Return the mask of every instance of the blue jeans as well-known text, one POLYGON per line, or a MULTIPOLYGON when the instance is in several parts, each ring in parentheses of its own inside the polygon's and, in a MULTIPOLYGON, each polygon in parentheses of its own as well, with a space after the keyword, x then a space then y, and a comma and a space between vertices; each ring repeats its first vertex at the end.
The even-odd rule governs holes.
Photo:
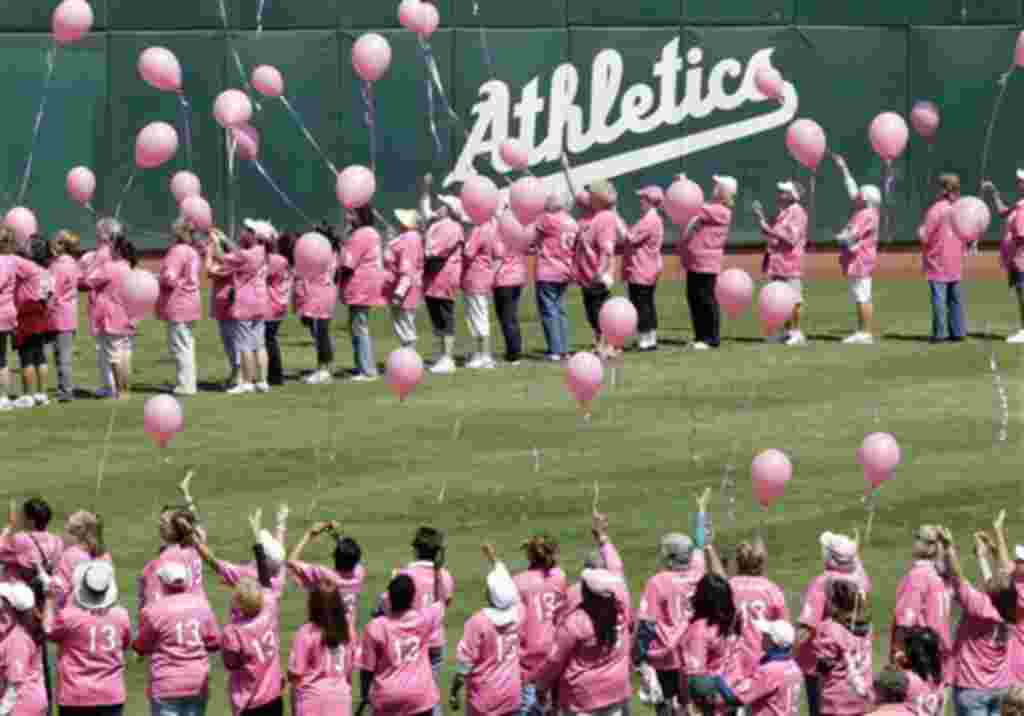
POLYGON ((206 696, 189 697, 163 700, 152 698, 151 703, 151 716, 205 716, 206 712, 207 700, 206 696))
POLYGON ((1008 689, 962 689, 954 686, 953 695, 954 706, 957 716, 998 716, 1008 689))
MULTIPOLYGON (((440 673, 443 665, 445 654, 445 647, 430 647, 428 651, 431 664, 432 672, 435 685, 440 686, 440 673)), ((442 708, 440 702, 433 707, 432 712, 433 716, 442 716, 442 708)))
POLYGON ((349 306, 350 327, 356 373, 371 377, 378 375, 373 349, 372 340, 369 329, 369 307, 349 306))
POLYGON ((521 705, 520 716, 541 716, 543 712, 537 698, 537 692, 535 684, 529 683, 523 683, 521 691, 521 705))
POLYGON ((932 316, 932 340, 955 339, 964 339, 966 332, 964 312, 959 282, 947 282, 929 281, 932 316), (948 319, 948 336, 947 333, 947 317, 948 319))
POLYGON ((569 329, 568 318, 564 303, 564 298, 568 284, 537 281, 536 286, 537 304, 548 349, 548 353, 554 355, 566 355, 569 351, 569 329))
POLYGON ((819 716, 820 710, 820 684, 818 676, 804 676, 808 709, 809 716, 819 716))

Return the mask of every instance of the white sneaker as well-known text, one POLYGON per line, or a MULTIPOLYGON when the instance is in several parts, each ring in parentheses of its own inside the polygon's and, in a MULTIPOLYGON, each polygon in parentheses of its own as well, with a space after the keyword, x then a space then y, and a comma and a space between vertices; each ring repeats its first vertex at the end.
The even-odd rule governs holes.
POLYGON ((1024 330, 1021 330, 1016 333, 1010 336, 1006 340, 1006 342, 1012 344, 1024 344, 1024 330))
POLYGON ((0 411, 8 411, 13 410, 14 406, 10 400, 7 396, 3 396, 0 400, 0 411))
POLYGON ((787 342, 788 336, 785 332, 781 332, 771 336, 767 337, 764 339, 766 343, 773 344, 783 344, 787 342))
POLYGON ((484 357, 480 354, 474 352, 464 364, 466 368, 475 369, 480 368, 484 357))
POLYGON ((319 384, 321 377, 321 371, 315 370, 304 378, 303 379, 304 384, 319 384))
POLYGON ((844 339, 842 343, 847 344, 870 345, 874 343, 874 339, 872 335, 864 332, 857 332, 844 339))
POLYGON ((32 396, 34 401, 37 406, 43 406, 48 405, 50 401, 45 393, 38 393, 32 396))
POLYGON ((35 407, 36 403, 32 396, 28 395, 23 395, 16 399, 12 404, 14 408, 21 409, 30 408, 35 407))
POLYGON ((790 346, 802 346, 807 345, 807 340, 804 334, 800 331, 791 331, 788 338, 785 341, 785 345, 790 346))
POLYGON ((259 382, 255 384, 255 388, 256 392, 263 393, 270 393, 270 385, 266 382, 259 382))
POLYGON ((445 356, 438 360, 430 369, 431 374, 451 374, 456 372, 456 366, 454 361, 450 356, 445 356))
POLYGON ((546 360, 550 362, 561 362, 564 357, 558 354, 546 354, 546 360))
POLYGON ((352 376, 350 379, 353 382, 375 382, 379 379, 379 375, 369 375, 360 373, 352 376))
POLYGON ((474 365, 468 366, 477 369, 488 370, 496 368, 496 364, 492 357, 488 355, 481 355, 474 365))
POLYGON ((706 351, 710 349, 709 345, 703 342, 697 342, 692 345, 693 350, 706 351))
POLYGON ((188 389, 182 386, 177 386, 173 388, 173 394, 179 396, 195 396, 198 391, 193 389, 188 389))
POLYGON ((255 391, 255 386, 251 383, 242 383, 232 388, 227 390, 227 394, 234 395, 238 395, 252 393, 255 391))

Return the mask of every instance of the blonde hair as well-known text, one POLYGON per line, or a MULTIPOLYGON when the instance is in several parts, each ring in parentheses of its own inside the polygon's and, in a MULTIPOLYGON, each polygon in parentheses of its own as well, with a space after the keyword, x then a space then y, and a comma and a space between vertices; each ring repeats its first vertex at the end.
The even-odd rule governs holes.
POLYGON ((0 228, 0 255, 9 254, 13 254, 17 247, 16 235, 13 229, 3 224, 0 228))
POLYGON ((262 589, 258 583, 251 578, 244 578, 238 582, 235 592, 236 602, 239 610, 247 617, 251 618, 256 616, 262 611, 264 598, 262 589))
POLYGON ((51 239, 50 248, 52 255, 57 256, 68 254, 76 254, 80 246, 80 237, 76 234, 67 229, 58 231, 56 235, 51 239))
POLYGON ((937 181, 939 186, 947 193, 959 193, 961 184, 959 175, 950 173, 946 173, 938 176, 937 181))
POLYGON ((1001 708, 1001 716, 1024 716, 1024 686, 1013 686, 1008 691, 1003 701, 1001 708))
POLYGON ((102 523, 99 517, 93 513, 82 510, 79 510, 68 517, 66 528, 67 533, 78 541, 90 554, 94 559, 102 556, 104 549, 102 542, 102 523))
POLYGON ((737 545, 735 552, 738 571, 741 575, 754 576, 759 576, 763 575, 766 558, 764 547, 760 544, 756 545, 745 541, 737 545))
POLYGON ((723 187, 719 187, 716 193, 716 197, 719 202, 730 209, 734 208, 735 204, 735 194, 730 192, 723 187))

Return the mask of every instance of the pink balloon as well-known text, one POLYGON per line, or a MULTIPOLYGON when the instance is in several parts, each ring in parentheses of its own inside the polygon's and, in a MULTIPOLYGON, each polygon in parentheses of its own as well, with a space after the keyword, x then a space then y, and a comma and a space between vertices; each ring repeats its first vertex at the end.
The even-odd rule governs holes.
POLYGON ((402 402, 410 394, 421 381, 424 371, 423 361, 417 352, 411 348, 401 348, 392 352, 389 356, 386 363, 386 379, 389 385, 402 402))
POLYGON ((144 169, 150 169, 158 167, 165 163, 173 157, 177 151, 179 142, 177 132, 173 126, 164 122, 153 122, 145 127, 139 132, 136 143, 135 158, 138 167, 144 169))
POLYGON ((215 120, 225 129, 236 127, 248 123, 251 118, 253 109, 249 97, 239 89, 228 89, 219 94, 215 101, 213 112, 215 120))
POLYGON ((336 183, 336 193, 339 203, 348 210, 362 207, 370 203, 376 191, 376 183, 374 173, 368 168, 358 165, 353 165, 345 168, 338 176, 336 183))
POLYGON ((86 0, 63 0, 54 11, 51 20, 52 32, 58 45, 64 45, 73 43, 85 36, 91 29, 94 19, 92 8, 86 0))
POLYGON ((865 438, 857 454, 858 459, 864 470, 864 478, 874 490, 884 482, 892 478, 894 471, 901 461, 901 453, 898 443, 892 435, 887 433, 872 433, 865 438))
POLYGON ((460 193, 460 198, 465 212, 474 223, 478 225, 483 224, 490 220, 496 212, 499 199, 499 193, 497 188, 491 180, 481 175, 473 175, 463 183, 460 193))
POLYGON ((909 138, 909 130, 905 121, 900 115, 893 112, 884 112, 875 117, 869 127, 869 138, 874 151, 884 160, 890 162, 899 157, 905 149, 909 138))
POLYGON ((602 334, 613 347, 620 348, 624 345, 626 339, 636 332, 638 321, 638 314, 636 309, 628 299, 621 297, 615 297, 605 302, 599 314, 599 326, 602 334))
POLYGON ((269 98, 275 99, 281 97, 284 92, 284 80, 282 75, 278 69, 269 65, 262 65, 255 68, 251 75, 251 84, 259 93, 269 98))
POLYGON ((499 233, 506 246, 511 246, 517 253, 526 253, 533 238, 533 231, 529 228, 522 226, 512 211, 505 211, 498 217, 498 227, 499 233))
POLYGON ((666 190, 664 204, 665 210, 671 220, 680 227, 685 227, 693 217, 700 209, 704 202, 704 195, 701 187, 694 182, 686 178, 679 178, 666 190))
POLYGON ((952 207, 952 225, 954 230, 960 238, 966 241, 978 241, 987 230, 991 221, 991 214, 987 204, 979 198, 971 196, 967 196, 959 199, 952 207))
POLYGON ((1024 67, 1024 30, 1018 36, 1014 56, 1014 62, 1019 67, 1024 67))
POLYGON ((198 195, 188 195, 181 201, 180 206, 183 215, 193 226, 197 231, 206 231, 213 225, 212 210, 208 202, 202 197, 198 195))
POLYGON ((738 319, 752 304, 754 289, 754 282, 747 272, 737 268, 730 268, 721 273, 718 277, 715 286, 715 293, 716 299, 731 319, 738 319))
POLYGON ((365 81, 374 82, 380 79, 387 71, 391 63, 392 51, 389 42, 382 36, 375 33, 367 33, 358 38, 354 44, 352 51, 352 64, 358 76, 365 81))
POLYGON ((144 406, 144 430, 162 448, 166 447, 174 436, 182 431, 184 422, 182 408, 176 399, 169 395, 158 395, 147 400, 144 406))
POLYGON ((544 210, 548 194, 542 182, 537 178, 530 176, 524 176, 514 182, 509 191, 510 206, 518 221, 525 226, 532 223, 544 210))
POLYGON ((426 0, 421 2, 417 11, 419 16, 417 34, 426 39, 429 39, 437 29, 440 23, 440 18, 438 9, 432 2, 426 0))
POLYGON ((567 363, 566 372, 566 382, 569 390, 581 406, 585 406, 599 393, 603 380, 603 366, 601 361, 595 354, 588 352, 575 353, 567 363))
POLYGON ((188 171, 178 171, 172 178, 170 184, 170 189, 176 200, 180 204, 186 197, 193 196, 200 196, 202 187, 200 180, 196 175, 188 171))
POLYGON ((764 95, 768 98, 778 100, 782 98, 784 84, 784 80, 781 74, 775 69, 771 67, 762 67, 755 72, 754 80, 756 88, 764 95))
POLYGON ((333 252, 329 241, 323 236, 313 231, 302 236, 294 247, 295 271, 300 278, 311 279, 323 274, 330 266, 333 252))
POLYGON ((782 451, 771 449, 757 455, 752 462, 751 470, 755 497, 762 507, 767 508, 784 494, 786 483, 792 478, 792 465, 789 459, 782 451))
POLYGON ((29 240, 32 236, 38 233, 38 223, 36 217, 32 211, 28 208, 19 206, 9 210, 5 216, 3 223, 7 226, 14 230, 17 242, 22 245, 29 240))
POLYGON ((768 284, 761 289, 758 304, 759 318, 765 335, 769 335, 790 318, 797 303, 797 295, 788 284, 777 281, 768 284))
POLYGON ((518 171, 525 170, 529 165, 529 153, 526 147, 521 142, 511 139, 507 139, 501 143, 499 153, 502 160, 506 164, 512 169, 518 171))
POLYGON ((250 125, 245 124, 231 129, 232 135, 236 143, 236 150, 239 158, 246 161, 253 161, 259 158, 260 144, 260 132, 250 125))
POLYGON ((146 271, 137 269, 129 272, 124 278, 121 284, 120 291, 121 298, 129 317, 135 320, 145 317, 155 309, 160 290, 159 283, 154 275, 146 271))
POLYGON ((70 170, 66 178, 66 185, 69 196, 78 203, 84 205, 88 204, 91 200, 94 194, 96 187, 96 178, 93 172, 88 168, 81 165, 70 170))
POLYGON ((811 119, 798 119, 791 124, 786 135, 786 145, 792 156, 801 164, 814 172, 825 153, 827 144, 825 134, 821 127, 811 119))
POLYGON ((182 72, 180 64, 174 53, 163 47, 149 47, 141 53, 138 62, 138 70, 143 80, 156 89, 163 91, 180 91, 182 87, 182 72))
POLYGON ((911 124, 916 132, 924 138, 930 140, 934 135, 938 129, 940 124, 940 114, 937 106, 933 103, 929 101, 917 101, 914 105, 910 114, 910 118, 911 124))
POLYGON ((420 31, 420 25, 421 17, 420 10, 421 0, 402 0, 398 9, 398 19, 403 28, 418 34, 420 31))

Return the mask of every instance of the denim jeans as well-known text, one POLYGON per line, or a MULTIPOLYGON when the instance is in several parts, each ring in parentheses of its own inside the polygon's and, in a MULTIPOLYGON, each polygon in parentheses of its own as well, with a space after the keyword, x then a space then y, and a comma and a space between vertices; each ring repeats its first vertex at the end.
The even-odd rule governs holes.
POLYGON ((494 304, 504 338, 506 348, 505 357, 507 361, 512 362, 519 360, 522 350, 522 341, 518 311, 519 302, 522 286, 512 287, 494 287, 494 304))
POLYGON ((190 697, 162 700, 154 698, 151 701, 151 716, 206 716, 207 696, 190 697))
POLYGON ((57 364, 58 380, 58 395, 63 399, 72 399, 74 395, 73 371, 74 331, 58 332, 55 337, 54 348, 55 360, 57 364))
POLYGON ((536 686, 532 683, 523 683, 521 690, 521 705, 520 716, 542 716, 543 710, 538 702, 536 686))
MULTIPOLYGON (((440 676, 445 656, 445 647, 430 647, 428 650, 434 682, 440 688, 440 676)), ((432 708, 432 715, 435 716, 442 716, 443 712, 440 702, 432 708)))
POLYGON ((566 355, 569 351, 569 329, 568 318, 564 303, 564 297, 568 284, 544 282, 538 281, 536 285, 537 304, 548 349, 548 353, 554 355, 566 355))
POLYGON ((805 675, 805 683, 808 711, 809 716, 819 716, 820 712, 820 684, 818 676, 811 676, 805 675))
POLYGON ((351 335, 354 355, 355 373, 371 377, 378 375, 373 349, 372 340, 369 329, 369 307, 350 306, 349 311, 351 335))
POLYGON ((998 716, 1008 689, 962 689, 954 686, 953 694, 954 707, 957 716, 998 716))
POLYGON ((334 348, 333 339, 331 333, 331 319, 316 319, 304 318, 303 321, 307 326, 314 341, 319 366, 329 366, 333 363, 334 357, 334 348))
POLYGON ((947 282, 929 281, 932 316, 932 339, 936 340, 951 339, 963 339, 966 333, 964 310, 959 282, 947 282), (947 318, 948 320, 948 335, 947 332, 947 318))

